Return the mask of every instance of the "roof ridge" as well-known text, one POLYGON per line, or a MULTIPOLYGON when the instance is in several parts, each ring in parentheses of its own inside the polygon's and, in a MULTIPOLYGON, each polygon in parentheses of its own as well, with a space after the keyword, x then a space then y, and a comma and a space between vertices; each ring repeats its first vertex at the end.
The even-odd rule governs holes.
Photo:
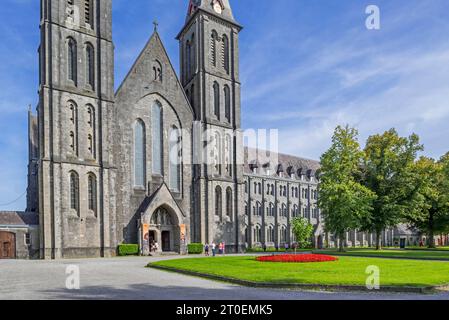
POLYGON ((318 160, 313 159, 295 155, 281 152, 277 152, 269 150, 258 148, 249 147, 245 146, 244 148, 247 150, 255 150, 259 152, 263 152, 264 151, 269 153, 273 153, 275 154, 289 157, 303 160, 307 160, 319 163, 321 162, 318 160))

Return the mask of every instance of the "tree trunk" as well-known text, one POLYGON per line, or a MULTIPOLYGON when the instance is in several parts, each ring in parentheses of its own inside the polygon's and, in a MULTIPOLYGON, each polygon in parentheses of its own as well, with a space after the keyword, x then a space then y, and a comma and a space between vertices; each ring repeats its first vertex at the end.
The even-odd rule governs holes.
POLYGON ((339 248, 339 252, 345 252, 344 243, 344 236, 342 235, 340 235, 339 248))
POLYGON ((436 248, 435 244, 434 233, 434 228, 433 213, 430 213, 428 231, 428 248, 436 248))
POLYGON ((376 230, 376 250, 382 250, 381 239, 381 237, 382 231, 376 230))

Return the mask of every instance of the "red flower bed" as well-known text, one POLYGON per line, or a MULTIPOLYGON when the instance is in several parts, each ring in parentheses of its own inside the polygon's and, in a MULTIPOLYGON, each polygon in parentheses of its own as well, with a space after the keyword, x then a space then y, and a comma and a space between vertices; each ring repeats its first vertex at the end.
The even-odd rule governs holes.
POLYGON ((322 262, 337 261, 338 258, 331 256, 319 254, 284 254, 280 255, 265 256, 257 257, 256 260, 260 262, 275 262, 296 263, 303 263, 318 262, 322 262))

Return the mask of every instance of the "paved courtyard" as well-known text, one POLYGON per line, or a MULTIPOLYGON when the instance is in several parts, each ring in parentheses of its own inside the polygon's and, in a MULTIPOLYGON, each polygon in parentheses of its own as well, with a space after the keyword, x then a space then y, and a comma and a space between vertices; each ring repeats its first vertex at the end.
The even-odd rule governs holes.
POLYGON ((35 300, 50 299, 126 299, 139 300, 143 299, 182 300, 263 300, 316 299, 443 299, 449 300, 449 293, 442 293, 433 295, 369 293, 337 293, 249 288, 145 268, 146 264, 152 261, 171 258, 134 258, 93 259, 52 261, 38 261, 0 260, 0 299, 31 299, 35 300), (80 290, 66 290, 66 268, 71 265, 78 265, 80 272, 80 290))

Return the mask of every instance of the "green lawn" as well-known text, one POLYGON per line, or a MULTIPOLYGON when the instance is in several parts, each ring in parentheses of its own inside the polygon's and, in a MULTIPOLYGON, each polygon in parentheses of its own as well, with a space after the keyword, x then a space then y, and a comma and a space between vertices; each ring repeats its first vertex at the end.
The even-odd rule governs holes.
POLYGON ((368 275, 364 272, 368 266, 374 265, 380 268, 380 279, 381 285, 406 286, 419 287, 433 285, 444 285, 449 284, 449 262, 444 262, 366 258, 346 257, 341 257, 335 262, 313 263, 265 263, 256 261, 251 255, 243 257, 227 257, 205 258, 182 259, 162 261, 150 264, 197 272, 256 282, 287 283, 327 285, 355 285, 364 286, 368 275))
POLYGON ((411 246, 406 248, 408 250, 412 250, 429 251, 449 251, 449 247, 448 246, 442 247, 437 247, 433 249, 430 249, 426 247, 419 247, 411 246))
POLYGON ((335 255, 350 255, 348 256, 362 255, 368 257, 379 257, 398 258, 421 259, 434 259, 449 260, 449 251, 445 251, 443 250, 439 251, 421 250, 410 250, 388 249, 377 251, 373 249, 349 249, 343 253, 338 252, 336 248, 332 250, 315 250, 314 253, 319 253, 335 255))

